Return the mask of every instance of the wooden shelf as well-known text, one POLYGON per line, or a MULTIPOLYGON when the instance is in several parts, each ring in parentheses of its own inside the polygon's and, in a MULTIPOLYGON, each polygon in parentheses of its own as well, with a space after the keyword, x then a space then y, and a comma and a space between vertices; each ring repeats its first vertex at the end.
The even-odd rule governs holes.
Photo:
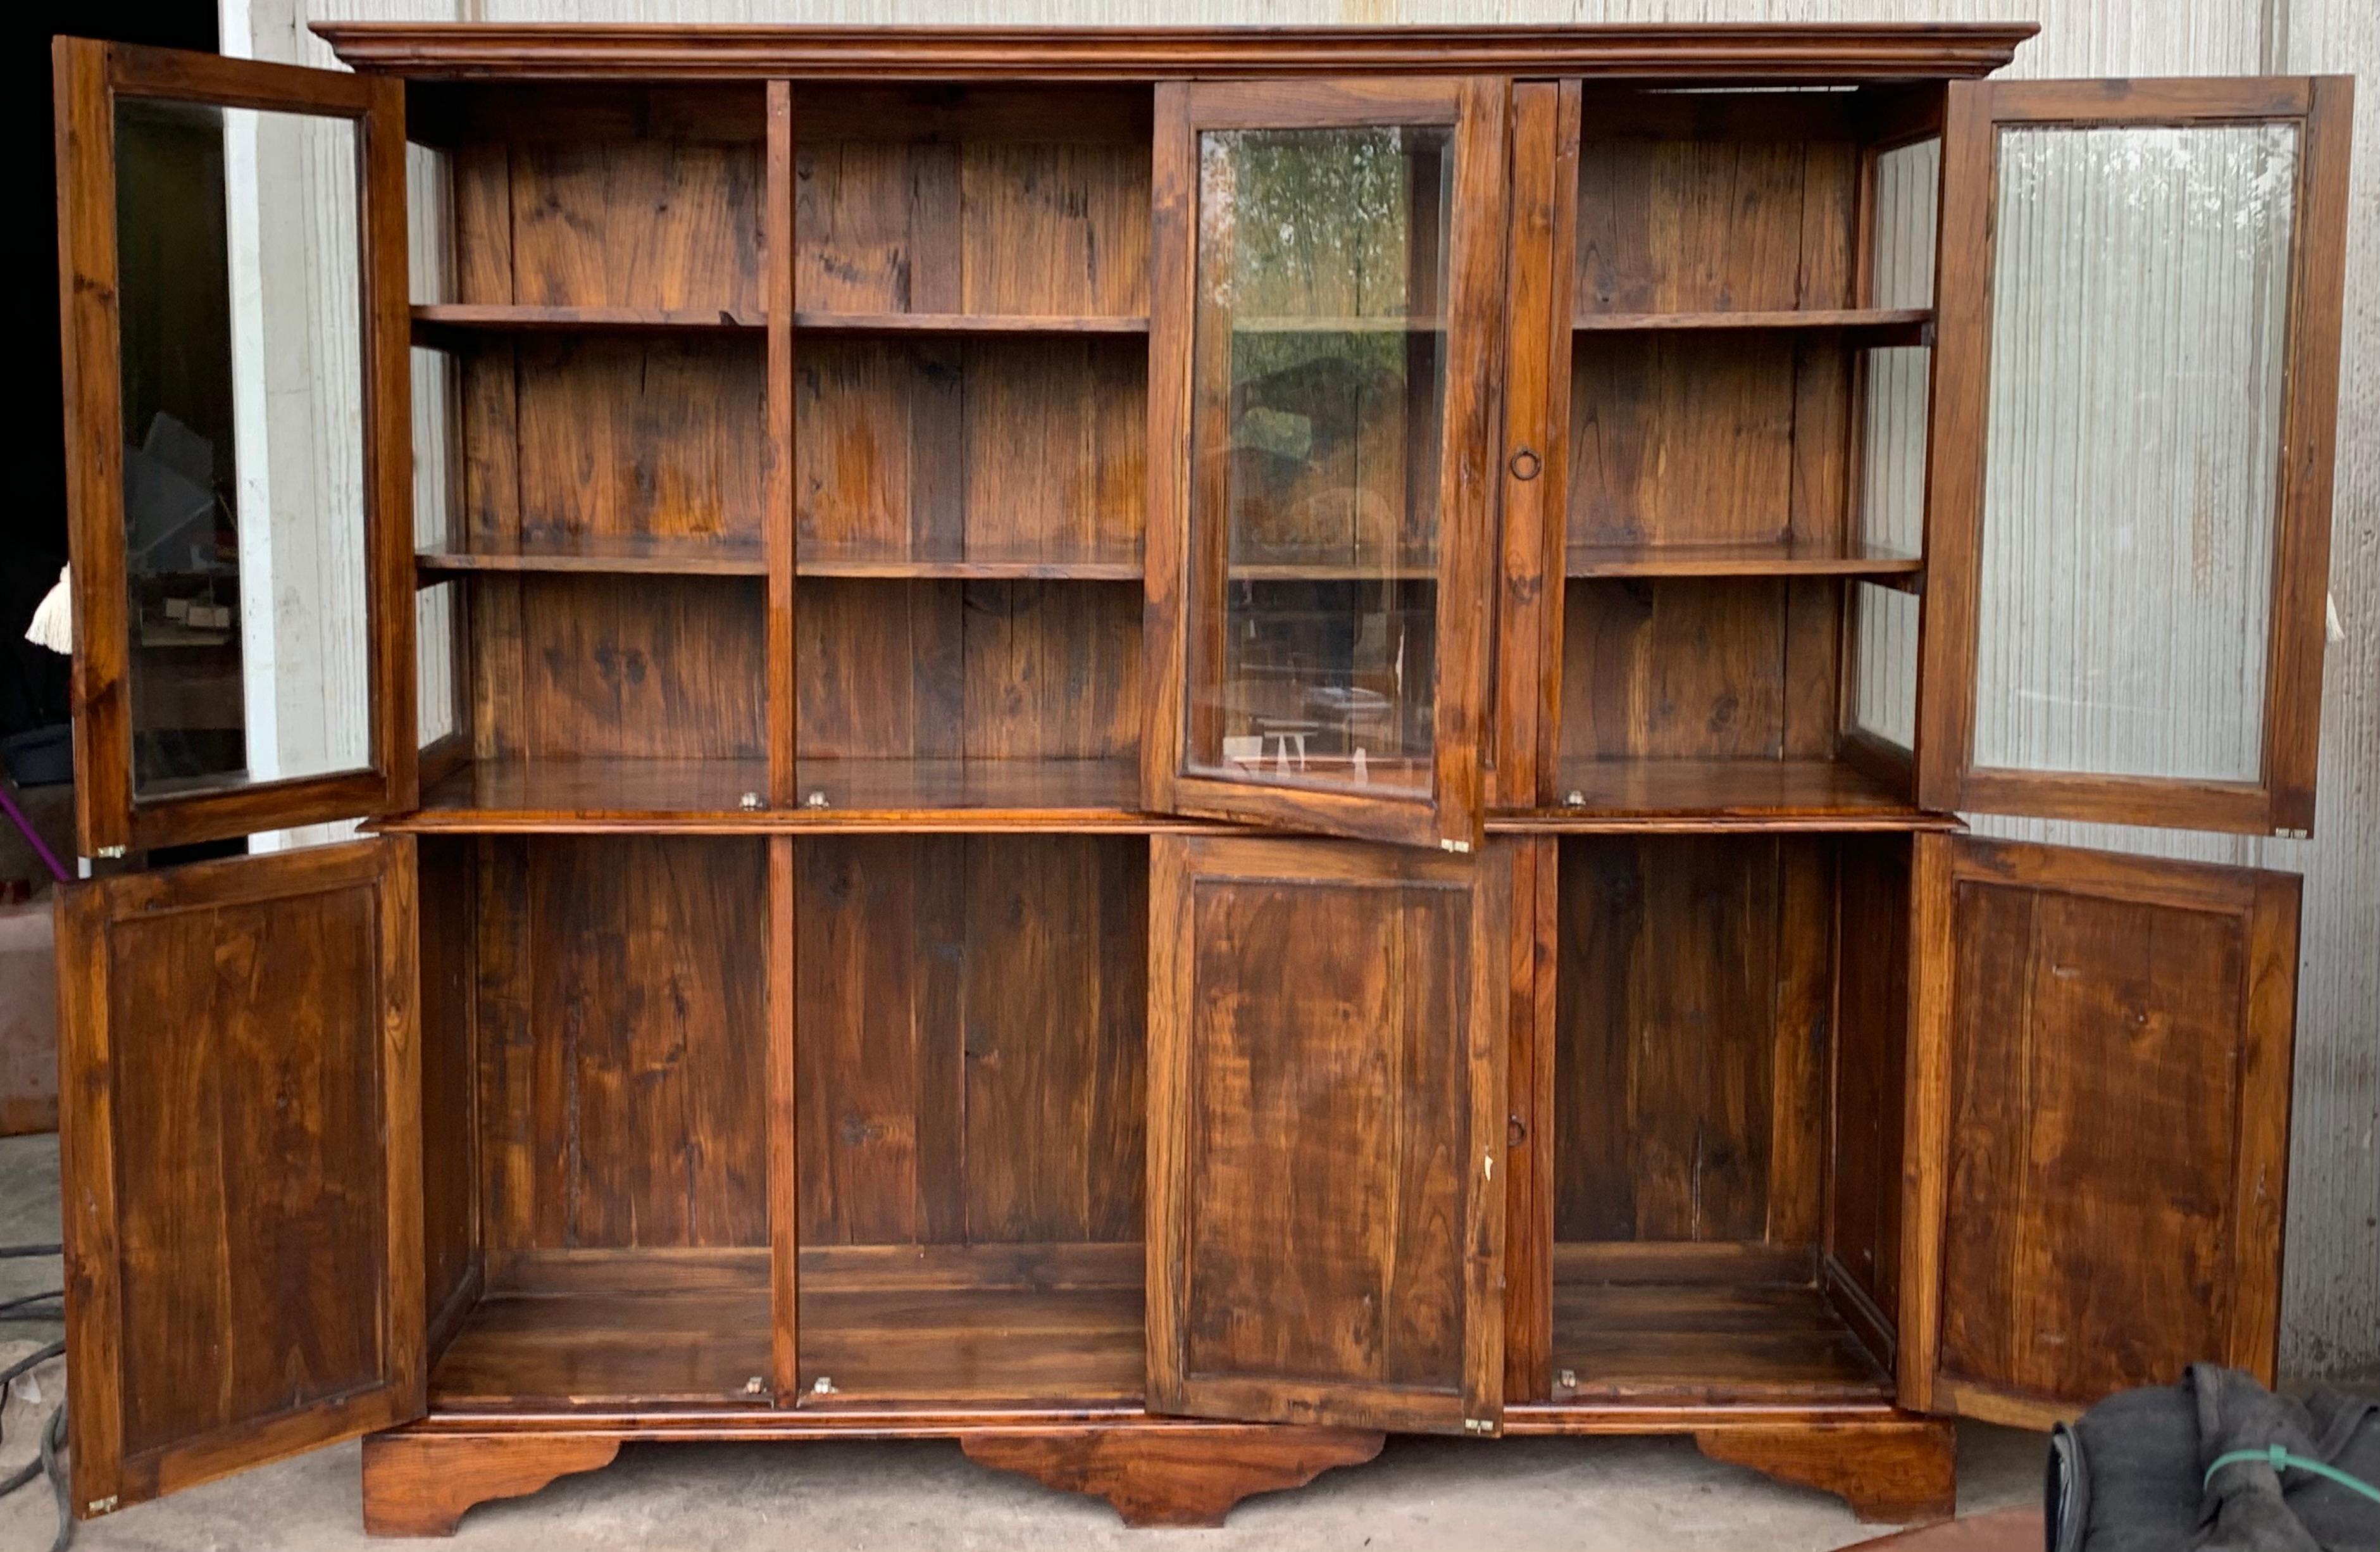
POLYGON ((770 1375, 771 1313, 767 1251, 686 1252, 594 1252, 539 1258, 514 1285, 481 1298, 431 1374, 429 1400, 435 1411, 476 1411, 705 1403, 771 1407, 774 1398, 747 1392, 750 1377, 770 1375))
POLYGON ((765 317, 757 312, 715 308, 664 309, 445 303, 414 305, 410 312, 415 343, 443 346, 472 335, 498 333, 756 333, 765 328, 765 317))
POLYGON ((1861 343, 1879 346, 1928 344, 1935 312, 1929 308, 1905 309, 1801 309, 1797 310, 1581 313, 1572 320, 1576 333, 1642 333, 1725 330, 1781 330, 1834 331, 1858 336, 1861 343))
POLYGON ((814 1247, 800 1255, 799 1358, 806 1411, 848 1407, 1137 1402, 1144 1391, 1147 1352, 1143 1308, 1144 1248, 1136 1244, 814 1247), (832 1386, 824 1395, 815 1389, 821 1377, 832 1386))
MULTIPOLYGON (((473 573, 564 573, 646 575, 766 577, 769 562, 759 547, 694 545, 641 547, 622 545, 562 552, 495 553, 447 551, 421 552, 416 556, 417 579, 422 585, 473 573)), ((883 559, 856 557, 811 557, 796 562, 800 576, 856 580, 1080 580, 1139 582, 1145 573, 1139 559, 1062 560, 883 559)))
POLYGON ((766 761, 757 759, 506 759, 470 761, 423 792, 418 812, 381 822, 376 828, 387 833, 640 830, 764 827, 770 815, 743 808, 743 796, 767 792, 766 761))
MULTIPOLYGON (((759 759, 503 759, 468 762, 424 791, 419 810, 374 823, 376 833, 811 832, 983 833, 1007 831, 1154 833, 1209 829, 1208 822, 1142 811, 1137 760, 822 759, 797 763, 795 806, 745 808, 745 795, 767 793, 766 762, 759 759)), ((1583 832, 1676 829, 1956 829, 1956 817, 1921 810, 1890 787, 1845 762, 1735 761, 1564 761, 1557 791, 1580 793, 1583 803, 1490 817, 1491 830, 1583 832)))
POLYGON ((1105 336, 1146 335, 1150 327, 1147 316, 1004 314, 920 312, 849 313, 797 310, 795 318, 796 331, 844 335, 1021 336, 1076 335, 1105 336))
POLYGON ((381 833, 501 833, 839 831, 980 832, 1014 830, 1152 832, 1208 827, 1203 822, 1140 813, 1138 761, 1131 757, 1107 760, 821 760, 799 762, 795 773, 802 800, 795 808, 746 808, 745 796, 768 791, 766 762, 757 759, 672 760, 668 759, 492 760, 468 762, 423 792, 420 809, 374 825, 381 833))
POLYGON ((1919 810, 1907 794, 1847 762, 1756 760, 1565 760, 1558 767, 1556 808, 1540 812, 1536 822, 1546 828, 1585 830, 1641 828, 1665 822, 1687 828, 1777 827, 1919 829, 1957 827, 1956 818, 1919 810))
POLYGON ((1551 1363, 1554 1404, 1596 1400, 1645 1404, 1817 1403, 1888 1399, 1894 1379, 1857 1338, 1851 1326, 1811 1279, 1808 1249, 1734 1244, 1572 1244, 1555 1246, 1551 1363))
POLYGON ((799 576, 868 580, 978 580, 1140 581, 1145 571, 1138 558, 1058 561, 957 559, 944 560, 837 557, 803 557, 796 563, 799 576))
MULTIPOLYGON (((1136 1403, 1142 1394, 1146 1362, 1140 1243, 969 1246, 908 1245, 811 1247, 801 1251, 798 1272, 802 1409, 1136 1403)), ((440 1411, 595 1409, 637 1404, 772 1407, 772 1397, 750 1393, 749 1380, 771 1374, 770 1261, 765 1249, 533 1253, 507 1274, 507 1287, 480 1300, 431 1374, 430 1401, 440 1411)))
POLYGON ((456 576, 476 573, 558 573, 761 577, 767 574, 767 559, 757 544, 698 544, 681 541, 646 544, 614 542, 565 550, 523 553, 443 551, 420 552, 416 556, 417 581, 425 584, 456 576))
POLYGON ((1858 542, 1815 544, 1789 540, 1771 544, 1706 545, 1621 544, 1570 544, 1566 551, 1565 576, 1581 579, 1694 577, 1833 576, 1877 578, 1891 585, 1903 585, 1895 579, 1912 579, 1924 570, 1922 556, 1858 542))
POLYGON ((796 812, 805 823, 836 828, 947 829, 1036 828, 1148 830, 1185 827, 1185 822, 1141 814, 1137 759, 1107 760, 804 760, 796 764, 796 788, 803 804, 796 812))

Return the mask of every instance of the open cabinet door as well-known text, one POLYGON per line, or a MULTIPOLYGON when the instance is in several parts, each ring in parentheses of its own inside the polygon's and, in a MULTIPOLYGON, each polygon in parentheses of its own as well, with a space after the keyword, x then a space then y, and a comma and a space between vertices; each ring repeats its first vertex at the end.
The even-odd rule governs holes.
POLYGON ((99 857, 410 808, 416 776, 403 87, 395 79, 62 38, 55 45, 61 299, 74 636, 73 691, 79 849, 99 857))
POLYGON ((1451 1433, 1497 1433, 1501 1423, 1505 1095, 1512 855, 1500 841, 1468 858, 1340 841, 1161 835, 1152 838, 1147 1407, 1152 1411, 1259 1421, 1451 1433))
POLYGON ((1902 1405, 2038 1428, 2124 1388, 2173 1382, 2190 1363, 2215 1362, 2274 1379, 2298 943, 2299 879, 2280 873, 1927 834, 1915 838, 1912 1069, 1899 1384, 1902 1405))
POLYGON ((420 1415, 424 1403, 415 862, 410 837, 392 837, 132 873, 61 887, 58 922, 69 1410, 75 1508, 88 1516, 420 1415))
POLYGON ((1500 324, 1508 139, 1504 81, 1471 79, 1162 83, 1156 89, 1143 800, 1149 810, 1278 825, 1311 832, 1470 851, 1479 844, 1494 567, 1491 457, 1498 397, 1491 369, 1500 324))
POLYGON ((1918 800, 1930 808, 2243 832, 2307 832, 2313 822, 2325 607, 2352 80, 2347 78, 1951 83, 1944 128, 1918 745, 1918 800))

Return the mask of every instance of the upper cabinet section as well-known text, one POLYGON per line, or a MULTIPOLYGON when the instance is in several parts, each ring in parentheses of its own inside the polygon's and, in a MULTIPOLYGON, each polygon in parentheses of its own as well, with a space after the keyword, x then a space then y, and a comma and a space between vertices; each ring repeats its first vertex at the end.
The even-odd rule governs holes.
POLYGON ((1534 823, 1592 829, 1656 822, 1698 828, 1922 825, 1910 767, 1920 594, 1936 136, 1943 88, 1937 82, 1817 91, 1669 91, 1590 80, 1517 92, 1510 363, 1507 375, 1498 806, 1536 809, 1534 823))
POLYGON ((1951 87, 1942 142, 1938 334, 1927 524, 1931 569, 1919 747, 1921 800, 1930 807, 2247 832, 2310 830, 2318 735, 2351 83, 2343 79, 1967 83, 1951 87))
POLYGON ((1467 850, 1479 836, 1482 706, 1488 654, 1494 352, 1501 318, 1505 83, 1472 80, 1160 87, 1156 135, 1148 591, 1155 663, 1144 764, 1150 808, 1467 850))
POLYGON ((74 684, 80 848, 89 854, 178 844, 386 812, 410 803, 413 775, 412 604, 404 529, 407 506, 403 90, 386 79, 63 39, 55 46, 60 261, 75 632, 74 684))

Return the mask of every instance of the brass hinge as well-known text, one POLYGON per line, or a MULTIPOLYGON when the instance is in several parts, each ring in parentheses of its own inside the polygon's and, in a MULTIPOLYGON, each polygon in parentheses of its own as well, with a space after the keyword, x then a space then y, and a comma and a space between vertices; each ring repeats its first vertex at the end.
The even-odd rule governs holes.
POLYGON ((1465 1433, 1487 1434, 1494 1434, 1496 1424, 1491 1420, 1466 1418, 1463 1423, 1465 1433))
POLYGON ((101 847, 93 855, 102 860, 120 860, 128 856, 128 849, 120 845, 101 847))
POLYGON ((114 1512, 119 1506, 120 1497, 112 1495, 105 1497, 90 1501, 86 1507, 86 1515, 91 1516, 97 1516, 114 1512))

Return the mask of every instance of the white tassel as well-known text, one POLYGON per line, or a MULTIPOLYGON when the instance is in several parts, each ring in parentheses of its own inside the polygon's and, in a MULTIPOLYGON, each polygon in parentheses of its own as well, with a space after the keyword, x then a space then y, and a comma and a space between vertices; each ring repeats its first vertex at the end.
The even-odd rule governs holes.
POLYGON ((26 639, 58 654, 70 655, 73 648, 70 568, 63 568, 58 580, 35 611, 26 634, 26 639))

